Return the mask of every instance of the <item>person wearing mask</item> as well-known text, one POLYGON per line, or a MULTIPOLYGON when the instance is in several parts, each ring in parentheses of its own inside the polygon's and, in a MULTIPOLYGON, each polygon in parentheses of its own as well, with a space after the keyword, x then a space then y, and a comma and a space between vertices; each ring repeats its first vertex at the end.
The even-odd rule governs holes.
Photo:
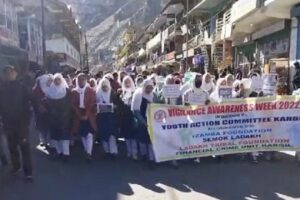
POLYGON ((124 136, 126 144, 127 150, 127 157, 131 158, 131 156, 134 160, 138 160, 137 153, 137 147, 136 136, 134 126, 135 128, 135 122, 133 114, 131 110, 131 106, 133 95, 136 89, 133 81, 131 77, 129 76, 125 76, 122 83, 122 92, 120 97, 122 101, 118 108, 120 115, 119 113, 120 123, 120 127, 121 135, 124 136))
POLYGON ((103 78, 99 83, 96 93, 97 114, 97 118, 98 136, 102 141, 102 143, 103 149, 107 157, 115 158, 118 154, 118 150, 116 137, 117 133, 117 126, 115 111, 116 104, 116 100, 117 98, 115 93, 112 89, 110 82, 107 78, 103 78))
POLYGON ((36 84, 33 88, 33 101, 35 116, 35 121, 36 129, 39 131, 40 135, 39 140, 40 138, 40 146, 45 147, 46 147, 49 142, 49 118, 48 111, 46 108, 46 101, 48 93, 48 92, 53 81, 53 76, 50 74, 44 74, 40 76, 36 79, 36 84))
POLYGON ((47 92, 47 107, 49 118, 50 132, 52 143, 56 150, 57 155, 65 162, 68 161, 70 154, 69 146, 70 146, 71 112, 70 99, 70 95, 69 88, 67 83, 61 74, 55 74, 53 78, 53 82, 47 92))
POLYGON ((138 128, 137 139, 139 143, 140 153, 143 159, 144 160, 148 160, 150 169, 154 168, 155 159, 153 150, 150 138, 148 133, 147 126, 148 128, 147 121, 147 116, 146 112, 149 104, 153 102, 154 102, 154 92, 153 94, 154 85, 153 81, 150 79, 146 79, 143 83, 143 87, 136 90, 133 96, 131 107, 131 109, 138 122, 138 128))
POLYGON ((203 76, 202 85, 202 89, 208 93, 209 94, 210 94, 214 91, 215 85, 210 74, 209 73, 205 73, 203 76))
POLYGON ((15 67, 9 65, 5 66, 3 70, 5 81, 0 88, 0 115, 2 116, 3 126, 4 131, 7 137, 8 145, 10 153, 12 165, 13 167, 11 171, 12 175, 17 175, 21 170, 21 165, 22 166, 25 176, 26 180, 31 181, 32 179, 32 163, 29 140, 29 127, 31 119, 31 113, 30 109, 31 103, 31 96, 28 89, 17 79, 18 74, 15 67), (20 161, 19 147, 22 155, 22 165, 20 161))
POLYGON ((79 133, 83 144, 84 150, 86 154, 86 159, 89 163, 92 159, 93 141, 94 135, 97 129, 96 122, 96 108, 95 110, 96 100, 95 92, 87 83, 87 78, 85 74, 81 73, 77 77, 76 84, 76 88, 72 90, 72 94, 71 103, 75 117, 74 115, 73 129, 72 133, 79 133))

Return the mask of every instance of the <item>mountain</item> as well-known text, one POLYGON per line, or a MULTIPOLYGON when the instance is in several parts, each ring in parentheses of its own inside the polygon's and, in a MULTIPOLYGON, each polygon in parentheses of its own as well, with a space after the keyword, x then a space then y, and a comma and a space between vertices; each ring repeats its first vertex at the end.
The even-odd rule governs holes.
POLYGON ((104 61, 111 61, 112 53, 114 48, 122 44, 122 36, 129 26, 139 27, 141 30, 152 21, 153 21, 160 11, 166 0, 62 0, 67 4, 71 5, 74 13, 78 18, 82 27, 86 31, 90 55, 97 55, 91 58, 94 64, 108 64, 104 61), (101 59, 100 61, 94 58, 99 57, 98 54, 106 51, 105 56, 107 59, 101 59))

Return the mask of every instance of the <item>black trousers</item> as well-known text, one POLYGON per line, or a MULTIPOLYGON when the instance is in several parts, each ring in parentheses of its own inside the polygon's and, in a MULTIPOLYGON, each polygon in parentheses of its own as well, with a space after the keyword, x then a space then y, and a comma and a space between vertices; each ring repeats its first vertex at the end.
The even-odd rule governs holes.
POLYGON ((29 127, 25 125, 24 126, 16 124, 15 126, 9 126, 5 127, 5 132, 7 136, 7 140, 11 158, 12 165, 14 170, 21 168, 20 153, 21 151, 22 157, 22 164, 23 170, 25 175, 32 175, 32 162, 30 149, 29 136, 29 127))

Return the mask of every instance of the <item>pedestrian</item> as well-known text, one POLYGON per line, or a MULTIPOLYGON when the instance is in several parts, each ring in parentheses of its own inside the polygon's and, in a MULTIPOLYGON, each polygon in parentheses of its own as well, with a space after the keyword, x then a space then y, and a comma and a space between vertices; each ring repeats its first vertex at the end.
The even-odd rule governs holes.
POLYGON ((136 137, 135 128, 135 121, 134 116, 131 110, 131 106, 133 95, 136 89, 133 81, 131 77, 126 75, 123 79, 122 84, 121 103, 118 107, 118 111, 120 119, 120 127, 121 135, 124 136, 126 144, 127 152, 127 157, 132 158, 135 160, 139 159, 138 158, 138 153, 136 137))
MULTIPOLYGON (((181 95, 176 98, 167 98, 162 95, 162 102, 163 104, 174 105, 182 105, 182 97, 181 95)), ((174 76, 170 74, 170 75, 167 76, 164 83, 165 86, 172 85, 176 84, 175 81, 176 80, 174 76)), ((176 169, 178 169, 179 165, 178 167, 178 162, 176 160, 172 160, 171 163, 172 167, 176 169)), ((180 86, 178 89, 179 93, 180 91, 180 86)), ((180 82, 179 83, 180 85, 180 82)))
MULTIPOLYGON (((194 78, 192 82, 192 87, 186 91, 183 95, 183 104, 186 105, 208 105, 210 101, 209 100, 209 93, 202 88, 203 78, 203 77, 201 74, 197 73, 194 78)), ((200 158, 196 158, 194 161, 197 163, 200 163, 200 158)))
POLYGON ((56 154, 60 159, 61 157, 64 162, 68 161, 70 154, 70 142, 71 132, 70 134, 71 128, 71 114, 70 93, 69 88, 67 83, 61 74, 55 74, 53 78, 53 82, 50 87, 47 93, 47 103, 49 119, 50 131, 51 138, 52 144, 56 150, 56 154))
POLYGON ((223 97, 221 96, 220 96, 219 92, 220 88, 226 86, 227 84, 226 79, 224 78, 219 78, 216 83, 216 86, 214 90, 210 95, 210 100, 211 102, 220 103, 222 101, 223 97))
POLYGON ((26 180, 31 181, 32 179, 32 164, 30 148, 29 137, 29 128, 31 117, 31 113, 30 109, 31 105, 31 96, 28 89, 17 79, 18 74, 14 66, 7 65, 3 70, 4 76, 6 80, 0 87, 0 114, 3 120, 3 128, 7 138, 12 164, 13 167, 11 171, 12 175, 17 175, 21 170, 21 165, 25 175, 26 180), (21 164, 20 159, 19 148, 20 148, 22 156, 22 166, 21 164))
POLYGON ((139 142, 140 153, 143 158, 143 160, 148 160, 149 163, 149 167, 152 169, 154 166, 155 159, 151 141, 148 133, 147 126, 148 128, 147 121, 146 112, 149 104, 153 102, 154 102, 154 92, 153 94, 154 85, 153 81, 150 79, 146 79, 143 83, 143 87, 136 90, 133 96, 132 104, 131 105, 131 109, 136 117, 138 122, 138 126, 137 131, 138 131, 137 136, 138 144, 139 142))
POLYGON ((116 98, 117 98, 115 93, 112 89, 110 82, 107 78, 103 78, 99 83, 96 93, 97 113, 97 118, 98 136, 102 141, 102 143, 103 149, 107 157, 115 158, 118 154, 118 150, 116 138, 117 132, 117 126, 115 110, 116 104, 116 98))
POLYGON ((117 92, 118 90, 119 88, 120 90, 121 86, 119 82, 119 74, 116 72, 115 71, 112 75, 113 79, 111 81, 111 86, 114 92, 117 92))
POLYGON ((95 91, 96 91, 97 85, 97 80, 94 78, 90 78, 89 81, 89 86, 95 91))
POLYGON ((203 76, 202 82, 202 86, 201 86, 203 90, 207 92, 209 94, 210 94, 214 91, 215 85, 211 76, 209 73, 205 73, 203 76))
POLYGON ((72 89, 71 101, 73 112, 75 116, 73 116, 73 128, 72 132, 80 135, 86 156, 86 159, 89 163, 92 159, 93 142, 94 135, 97 129, 96 122, 96 108, 95 110, 96 100, 95 92, 87 83, 87 78, 85 74, 81 73, 77 76, 76 83, 76 88, 72 89))
POLYGON ((46 147, 48 146, 50 137, 49 136, 49 115, 48 111, 46 107, 46 101, 48 92, 51 85, 53 81, 53 76, 49 74, 44 74, 40 76, 36 79, 36 84, 33 88, 33 101, 35 117, 35 122, 36 128, 39 132, 40 146, 42 147, 46 147))

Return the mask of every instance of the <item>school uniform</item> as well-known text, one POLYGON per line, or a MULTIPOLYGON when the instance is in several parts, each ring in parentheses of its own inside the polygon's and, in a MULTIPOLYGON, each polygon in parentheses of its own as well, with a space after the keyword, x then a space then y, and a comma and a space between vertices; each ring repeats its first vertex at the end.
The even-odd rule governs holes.
POLYGON ((95 109, 96 102, 95 91, 87 85, 82 88, 80 88, 77 83, 77 87, 72 90, 71 101, 73 112, 74 113, 73 120, 73 126, 72 130, 73 134, 79 134, 81 138, 85 152, 86 153, 88 157, 87 156, 88 160, 92 154, 93 146, 93 139, 97 129, 96 120, 96 107, 95 109), (85 117, 88 119, 83 119, 81 118, 85 117))
POLYGON ((155 159, 151 141, 148 133, 147 126, 147 109, 149 104, 153 102, 155 98, 153 93, 149 94, 145 94, 144 92, 145 88, 149 85, 153 86, 153 82, 150 80, 145 80, 144 83, 143 88, 140 88, 134 93, 132 102, 131 109, 134 113, 134 114, 137 119, 137 136, 136 138, 139 144, 140 152, 141 156, 143 157, 147 157, 149 161, 155 161, 155 159))
POLYGON ((134 82, 130 76, 127 76, 123 78, 122 87, 121 101, 120 101, 118 106, 117 107, 120 126, 120 130, 121 136, 125 138, 127 153, 127 157, 131 157, 136 160, 138 151, 137 146, 136 136, 135 125, 136 125, 134 116, 132 111, 131 110, 131 105, 133 94, 135 90, 134 82), (130 88, 126 88, 125 82, 127 81, 131 81, 131 86, 130 88))
POLYGON ((55 85, 55 83, 52 83, 47 93, 46 108, 48 111, 49 126, 51 141, 51 145, 55 148, 58 155, 63 155, 66 159, 70 154, 69 146, 70 144, 70 132, 71 128, 70 126, 71 122, 70 113, 71 115, 70 97, 70 93, 66 82, 61 74, 55 74, 53 78, 62 80, 60 85, 55 85))
POLYGON ((96 95, 97 111, 97 128, 98 126, 97 134, 100 139, 102 142, 103 149, 106 154, 110 154, 114 156, 118 154, 118 150, 116 137, 118 129, 117 128, 117 120, 115 110, 116 102, 116 98, 117 98, 115 94, 111 88, 110 83, 107 78, 103 78, 100 82, 97 91, 96 95), (102 86, 105 85, 108 87, 108 91, 104 92, 103 90, 102 92, 102 86))

